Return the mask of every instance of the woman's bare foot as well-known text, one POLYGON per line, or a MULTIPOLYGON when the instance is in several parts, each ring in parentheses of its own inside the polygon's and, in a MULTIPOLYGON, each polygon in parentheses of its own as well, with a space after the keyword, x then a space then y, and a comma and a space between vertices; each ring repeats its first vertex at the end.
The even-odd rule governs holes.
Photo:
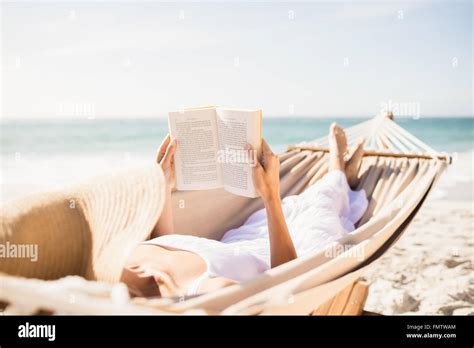
POLYGON ((347 152, 347 141, 345 133, 343 129, 335 123, 332 123, 330 127, 329 134, 329 147, 330 151, 329 168, 331 170, 338 170, 345 171, 345 166, 344 157, 347 152))
POLYGON ((349 186, 353 189, 357 187, 358 183, 358 173, 359 169, 364 153, 364 147, 363 147, 365 140, 361 138, 354 146, 351 157, 346 163, 345 172, 349 186))

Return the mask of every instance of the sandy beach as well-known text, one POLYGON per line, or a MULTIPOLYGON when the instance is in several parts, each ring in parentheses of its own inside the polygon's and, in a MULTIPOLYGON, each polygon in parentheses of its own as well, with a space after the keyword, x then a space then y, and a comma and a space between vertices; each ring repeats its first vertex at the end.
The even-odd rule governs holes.
POLYGON ((416 314, 463 315, 474 315, 474 204, 470 201, 445 201, 428 200, 402 237, 365 276, 370 285, 370 289, 365 310, 387 315, 394 314, 412 315, 416 314))

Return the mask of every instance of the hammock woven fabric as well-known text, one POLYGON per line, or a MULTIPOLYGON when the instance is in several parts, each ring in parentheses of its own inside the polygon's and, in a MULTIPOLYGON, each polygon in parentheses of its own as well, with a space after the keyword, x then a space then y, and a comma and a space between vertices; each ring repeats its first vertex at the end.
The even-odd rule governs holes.
MULTIPOLYGON (((437 152, 386 117, 376 117, 345 130, 350 145, 363 136, 366 140, 366 151, 359 172, 359 189, 365 189, 370 205, 353 233, 313 254, 299 258, 268 271, 248 281, 195 297, 153 299, 137 298, 130 300, 126 291, 94 263, 93 256, 112 258, 112 251, 90 255, 77 251, 75 256, 66 255, 64 250, 49 249, 50 253, 63 253, 65 267, 54 265, 55 272, 38 272, 30 267, 13 267, 18 260, 11 261, 0 260, 0 300, 8 304, 7 313, 34 313, 41 309, 56 313, 97 314, 144 314, 197 313, 222 314, 308 314, 360 277, 400 236, 414 217, 438 178, 450 162, 449 155, 437 152), (77 263, 90 266, 80 268, 77 263), (74 277, 55 280, 69 275, 74 277), (68 297, 73 296, 75 300, 71 302, 68 297)), ((182 234, 189 234, 219 240, 226 231, 239 226, 254 212, 262 207, 261 200, 236 196, 219 189, 202 191, 173 192, 175 230, 182 234)), ((280 156, 281 196, 298 194, 321 178, 328 170, 328 138, 324 138, 291 146, 280 156)), ((136 244, 147 237, 156 218, 149 205, 157 209, 163 204, 153 199, 160 191, 156 186, 162 176, 151 169, 137 176, 135 181, 146 182, 148 186, 135 190, 125 190, 135 198, 134 210, 142 209, 149 214, 130 213, 126 196, 116 197, 114 207, 101 218, 112 221, 119 214, 129 216, 122 223, 121 228, 134 236, 136 244), (142 196, 146 203, 140 203, 142 196)), ((27 214, 19 217, 10 211, 0 233, 0 243, 26 243, 33 239, 31 230, 19 235, 18 226, 28 220, 27 214)), ((123 176, 100 182, 101 191, 113 192, 123 181, 123 176)), ((113 245, 116 253, 126 241, 129 250, 135 243, 115 235, 108 243, 113 245)), ((105 222, 92 228, 87 219, 76 218, 87 225, 91 236, 102 232, 105 222)), ((51 235, 51 238, 70 238, 69 232, 59 229, 60 236, 51 235)), ((63 203, 42 201, 43 209, 52 209, 51 205, 63 203)), ((86 211, 89 216, 94 209, 92 202, 86 211)), ((95 184, 88 184, 89 194, 94 191, 95 184)), ((77 195, 79 200, 83 192, 78 190, 77 195)), ((109 250, 106 243, 102 248, 109 250)), ((2 221, 6 215, 2 211, 2 221)))

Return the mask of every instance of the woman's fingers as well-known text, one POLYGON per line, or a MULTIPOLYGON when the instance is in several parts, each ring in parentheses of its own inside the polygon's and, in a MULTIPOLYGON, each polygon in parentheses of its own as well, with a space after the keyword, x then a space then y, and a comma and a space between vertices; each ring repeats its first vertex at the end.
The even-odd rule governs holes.
POLYGON ((177 147, 177 143, 176 139, 170 140, 164 155, 161 162, 160 162, 163 168, 167 168, 171 165, 173 158, 175 152, 177 147))
POLYGON ((253 166, 260 165, 260 161, 261 159, 256 152, 256 151, 251 144, 247 143, 244 147, 244 148, 247 152, 248 159, 250 164, 253 166))
POLYGON ((252 176, 253 182, 256 188, 258 189, 263 179, 265 171, 264 170, 261 164, 257 161, 256 162, 252 169, 252 176))
POLYGON ((268 144, 265 140, 266 139, 262 139, 262 149, 263 153, 267 153, 273 155, 273 152, 268 144))
MULTIPOLYGON (((259 156, 255 156, 257 160, 254 162, 256 162, 263 168, 261 169, 266 169, 269 163, 275 155, 267 143, 263 138, 262 140, 262 150, 259 156)), ((253 146, 250 144, 246 144, 245 148, 249 153, 249 155, 252 155, 254 150, 253 146)))
POLYGON ((164 157, 170 142, 171 138, 170 134, 168 133, 161 144, 157 155, 157 160, 158 164, 163 158, 164 157))
MULTIPOLYGON (((262 140, 262 149, 259 160, 255 161, 255 165, 252 169, 253 179, 254 185, 257 191, 262 198, 269 197, 277 197, 279 194, 279 164, 278 157, 273 152, 265 140, 262 140)), ((250 154, 254 149, 249 143, 244 147, 250 154)))

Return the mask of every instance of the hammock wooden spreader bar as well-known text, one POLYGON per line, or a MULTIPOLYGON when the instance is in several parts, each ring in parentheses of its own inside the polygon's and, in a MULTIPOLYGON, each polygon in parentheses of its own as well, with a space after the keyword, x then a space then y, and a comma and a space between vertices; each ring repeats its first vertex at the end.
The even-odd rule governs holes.
MULTIPOLYGON (((391 157, 410 158, 431 159, 436 158, 440 160, 446 161, 451 165, 452 160, 451 156, 441 154, 433 156, 434 155, 424 154, 403 153, 387 152, 374 151, 366 150, 363 156, 366 157, 374 156, 377 157, 391 157)), ((288 147, 288 151, 297 150, 295 151, 300 151, 304 150, 316 152, 323 152, 328 153, 329 149, 324 147, 320 147, 307 145, 293 145, 288 147)))
MULTIPOLYGON (((436 158, 447 161, 450 165, 453 159, 445 153, 440 153, 436 151, 428 145, 408 132, 393 121, 392 117, 378 116, 377 117, 348 128, 345 131, 349 145, 353 145, 357 140, 361 138, 365 139, 365 156, 396 157, 400 157, 429 159, 436 158)), ((329 142, 327 136, 318 139, 289 146, 287 151, 298 151, 305 150, 312 151, 329 152, 329 142)))

